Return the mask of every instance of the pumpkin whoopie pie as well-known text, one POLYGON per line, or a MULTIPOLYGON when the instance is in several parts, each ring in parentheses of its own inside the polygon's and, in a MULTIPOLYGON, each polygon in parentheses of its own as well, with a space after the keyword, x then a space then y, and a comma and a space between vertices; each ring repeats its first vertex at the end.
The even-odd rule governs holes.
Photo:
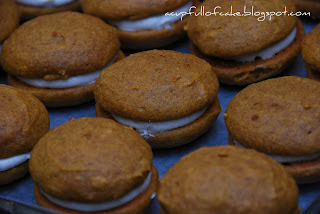
POLYGON ((311 17, 314 18, 319 19, 320 17, 320 1, 318 0, 295 0, 296 7, 298 11, 305 12, 310 12, 311 17))
POLYGON ((28 162, 31 150, 38 141, 49 129, 49 118, 48 113, 45 107, 37 98, 30 94, 19 90, 10 86, 0 84, 0 128, 1 126, 0 137, 0 185, 7 184, 24 176, 28 171, 28 162))
POLYGON ((192 42, 190 44, 190 52, 206 60, 211 64, 219 79, 223 83, 233 85, 243 85, 262 80, 280 73, 293 61, 300 51, 300 44, 305 35, 302 23, 294 16, 283 15, 279 16, 264 16, 260 13, 265 12, 279 11, 282 12, 286 10, 288 14, 295 9, 292 1, 278 0, 257 0, 253 1, 241 0, 206 0, 196 9, 196 13, 202 14, 209 11, 213 14, 209 15, 192 15, 188 18, 186 28, 188 35, 192 42), (259 12, 261 16, 247 15, 241 16, 244 12, 257 14, 259 12), (231 13, 231 9, 233 14, 237 12, 241 15, 230 16, 225 14, 231 13))
POLYGON ((124 57, 123 53, 119 50, 120 46, 117 32, 115 28, 105 23, 98 18, 76 12, 69 12, 71 11, 41 16, 26 22, 14 31, 4 44, 1 53, 1 60, 3 67, 9 74, 8 80, 9 84, 16 87, 32 93, 37 97, 48 107, 74 106, 89 101, 93 99, 93 86, 96 79, 105 67, 124 57))
POLYGON ((175 41, 185 35, 183 28, 184 23, 181 19, 182 13, 187 13, 190 9, 192 5, 192 0, 165 0, 167 1, 157 0, 153 1, 147 0, 124 0, 120 1, 116 0, 81 0, 82 10, 86 13, 102 18, 119 29, 121 43, 123 47, 133 49, 148 49, 162 47, 175 41), (173 13, 173 15, 166 15, 166 13, 173 13))
POLYGON ((96 100, 96 112, 97 116, 107 117, 112 118, 124 125, 134 127, 150 143, 153 148, 166 148, 173 147, 188 143, 195 139, 205 132, 212 124, 216 119, 221 110, 217 96, 219 85, 217 78, 210 65, 205 61, 190 54, 186 54, 167 50, 152 50, 133 54, 107 68, 102 72, 97 80, 94 91, 94 95, 96 100))
POLYGON ((68 11, 78 11, 81 9, 80 2, 79 0, 15 0, 21 13, 21 19, 26 20, 34 18, 38 16, 44 15, 61 12, 68 11))
POLYGON ((251 148, 264 153, 270 156, 284 165, 286 169, 290 172, 298 183, 310 183, 320 181, 320 97, 320 83, 314 80, 299 77, 289 76, 267 80, 248 86, 237 94, 230 102, 224 115, 227 129, 229 133, 229 144, 247 148, 251 148))
POLYGON ((283 166, 265 155, 256 151, 247 149, 243 149, 232 146, 218 146, 216 147, 205 147, 195 151, 184 157, 170 169, 167 172, 160 181, 159 189, 157 195, 161 208, 162 214, 186 214, 197 213, 206 214, 217 213, 221 214, 240 213, 281 214, 299 214, 298 201, 298 188, 293 178, 286 171, 283 166))
POLYGON ((131 128, 123 126, 110 119, 102 118, 81 118, 79 119, 73 119, 51 130, 43 137, 40 140, 31 153, 30 162, 30 172, 35 184, 34 189, 35 197, 39 205, 64 213, 81 213, 85 212, 121 214, 128 213, 142 213, 148 206, 157 188, 158 182, 158 176, 157 171, 152 165, 152 161, 153 155, 150 146, 140 137, 138 133, 131 128))
POLYGON ((17 26, 19 22, 19 17, 20 17, 18 9, 14 1, 15 0, 0 0, 0 51, 1 49, 2 43, 3 43, 5 39, 7 39, 17 26))
POLYGON ((309 78, 314 79, 320 81, 320 24, 313 29, 313 30, 308 33, 302 44, 302 56, 305 62, 305 65, 307 70, 307 74, 309 78))

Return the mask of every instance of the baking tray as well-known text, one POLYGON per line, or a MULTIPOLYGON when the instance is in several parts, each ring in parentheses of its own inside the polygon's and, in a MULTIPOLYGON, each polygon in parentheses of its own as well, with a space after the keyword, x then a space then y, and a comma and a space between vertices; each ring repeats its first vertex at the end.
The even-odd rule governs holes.
MULTIPOLYGON (((220 89, 218 95, 222 110, 216 122, 212 124, 212 126, 207 133, 191 143, 177 148, 162 150, 154 150, 154 155, 153 164, 158 170, 160 177, 164 175, 166 171, 184 156, 195 150, 205 146, 209 146, 228 145, 228 134, 225 125, 223 115, 229 102, 243 87, 237 87, 224 85, 220 85, 220 89)), ((8 185, 0 187, 0 196, 9 199, 18 201, 32 205, 37 205, 33 193, 33 182, 29 174, 23 178, 8 185)), ((76 107, 52 109, 48 109, 50 120, 50 127, 51 129, 64 123, 72 118, 91 117, 95 117, 94 102, 90 102, 76 107)), ((316 184, 299 185, 299 204, 303 213, 320 195, 320 183, 314 183, 316 184)), ((306 72, 301 55, 296 59, 293 63, 281 76, 295 75, 294 76, 306 77, 306 72)), ((189 49, 188 47, 189 41, 185 39, 165 49, 175 50, 180 52, 189 53, 189 49)), ((309 19, 302 19, 306 33, 315 27, 317 23, 316 21, 309 19)), ((160 208, 156 198, 152 203, 147 212, 150 213, 156 214, 160 213, 160 208)), ((7 75, 3 72, 0 76, 0 83, 7 84, 7 75)), ((127 55, 134 52, 126 52, 127 55)))

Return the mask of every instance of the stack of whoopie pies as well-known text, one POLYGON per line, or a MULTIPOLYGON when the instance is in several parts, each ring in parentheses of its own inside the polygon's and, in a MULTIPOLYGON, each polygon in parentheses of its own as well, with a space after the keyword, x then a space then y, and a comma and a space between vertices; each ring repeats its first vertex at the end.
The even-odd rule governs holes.
POLYGON ((4 70, 9 73, 9 84, 13 86, 30 92, 40 99, 47 107, 51 107, 72 106, 87 102, 93 99, 93 86, 96 79, 104 68, 117 60, 122 58, 124 54, 119 50, 120 46, 117 31, 113 27, 108 25, 98 18, 76 12, 63 12, 54 14, 41 16, 24 23, 15 31, 11 35, 4 43, 1 52, 1 61, 4 70))
POLYGON ((0 85, 0 185, 5 185, 19 179, 29 171, 34 183, 34 196, 39 205, 62 213, 77 214, 81 213, 118 214, 144 213, 154 197, 158 197, 162 213, 232 213, 299 214, 297 184, 320 182, 320 82, 311 79, 320 80, 320 27, 318 26, 306 36, 301 21, 294 16, 272 16, 260 21, 258 16, 195 15, 203 10, 221 13, 246 10, 265 11, 295 11, 295 7, 314 5, 313 16, 318 17, 316 10, 319 2, 311 0, 292 1, 280 0, 208 0, 204 1, 190 0, 18 0, 0 0, 0 41, 3 45, 0 54, 1 67, 8 73, 8 85, 0 85), (224 117, 230 145, 199 148, 183 157, 168 170, 160 181, 157 170, 153 165, 153 149, 167 149, 181 146, 194 141, 210 129, 221 112, 219 90, 219 82, 231 85, 249 85, 236 94, 227 106, 224 117), (79 105, 94 100, 96 117, 85 117, 71 120, 50 130, 47 107, 62 107, 79 105), (126 57, 119 47, 142 50, 167 46, 187 34, 190 40, 188 44, 191 54, 167 50, 150 50, 131 54, 126 57), (301 51, 310 79, 290 76, 267 79, 283 72, 301 51), (24 21, 33 18, 17 27, 20 15, 19 8, 24 21), (181 19, 185 13, 194 12, 181 19), (81 9, 83 13, 71 11, 81 9))
POLYGON ((98 17, 102 18, 119 29, 120 38, 123 47, 133 49, 147 49, 163 47, 181 38, 185 33, 183 29, 184 21, 181 21, 181 17, 183 13, 188 13, 193 3, 191 0, 168 0, 164 1, 158 0, 138 0, 140 1, 132 0, 121 1, 115 0, 81 0, 81 5, 84 12, 98 17), (172 13, 175 15, 166 15, 166 13, 172 13))
POLYGON ((305 34, 302 23, 297 17, 285 15, 269 17, 267 15, 264 20, 257 16, 242 16, 218 15, 230 13, 231 8, 234 13, 238 12, 243 13, 245 7, 247 11, 280 11, 285 9, 290 12, 295 11, 293 1, 277 0, 270 1, 262 0, 249 1, 245 0, 207 0, 199 6, 195 12, 199 13, 203 10, 208 11, 212 13, 216 12, 216 15, 193 15, 189 17, 186 27, 190 41, 190 52, 207 61, 211 64, 218 77, 221 82, 232 85, 245 85, 265 79, 280 73, 293 61, 300 51, 300 46, 305 34))
POLYGON ((142 213, 148 206, 157 188, 158 182, 158 175, 157 171, 152 164, 152 154, 151 147, 140 137, 138 133, 131 128, 123 126, 110 119, 100 118, 82 118, 71 120, 62 125, 50 130, 37 144, 31 153, 30 162, 30 172, 35 183, 34 191, 37 202, 41 205, 58 211, 64 213, 81 213, 85 212, 104 213, 142 213))
POLYGON ((252 150, 247 150, 229 146, 218 146, 209 148, 205 147, 191 153, 183 158, 171 168, 169 169, 160 182, 158 197, 161 207, 161 213, 169 214, 178 213, 184 213, 188 214, 197 213, 207 214, 214 213, 246 213, 275 214, 295 214, 299 213, 298 203, 298 189, 296 184, 292 178, 284 169, 280 164, 263 154, 252 150))
POLYGON ((28 162, 31 150, 38 141, 49 129, 49 118, 48 113, 45 107, 37 98, 30 94, 9 86, 0 84, 0 128, 0 185, 7 184, 24 176, 28 171, 28 162))
POLYGON ((255 149, 270 156, 279 162, 284 164, 284 167, 291 173, 298 183, 310 183, 320 181, 320 97, 320 82, 300 77, 288 76, 263 81, 259 83, 253 84, 240 91, 230 102, 224 115, 226 124, 229 134, 229 144, 241 147, 255 149))
POLYGON ((217 78, 210 65, 203 60, 192 55, 166 50, 152 50, 133 54, 109 67, 103 71, 97 80, 94 91, 95 98, 97 102, 96 107, 97 116, 112 118, 122 124, 135 128, 150 143, 153 148, 169 148, 185 144, 191 142, 205 132, 216 119, 221 110, 219 101, 217 97, 219 86, 217 78))

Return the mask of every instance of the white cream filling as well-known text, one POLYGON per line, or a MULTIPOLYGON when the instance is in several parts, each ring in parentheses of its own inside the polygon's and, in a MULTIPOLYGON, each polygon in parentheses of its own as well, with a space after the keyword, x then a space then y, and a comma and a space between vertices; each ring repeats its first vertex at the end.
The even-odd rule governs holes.
POLYGON ((16 2, 32 6, 37 6, 42 7, 51 8, 64 5, 72 2, 76 0, 15 0, 16 2))
POLYGON ((261 51, 256 52, 240 56, 225 58, 228 59, 243 62, 254 62, 257 57, 261 58, 263 60, 269 59, 278 53, 286 48, 295 40, 296 36, 297 28, 296 30, 296 26, 287 37, 275 44, 274 44, 267 48, 261 51))
POLYGON ((13 168, 28 160, 30 157, 30 153, 25 153, 27 154, 23 154, 7 158, 3 159, 0 159, 0 172, 5 171, 9 169, 13 168))
POLYGON ((126 126, 132 127, 136 129, 140 134, 142 136, 146 138, 155 136, 151 133, 156 133, 174 129, 177 128, 187 125, 191 123, 203 115, 207 108, 208 107, 205 108, 200 110, 196 112, 185 117, 180 118, 172 120, 155 122, 149 121, 150 122, 134 120, 122 117, 118 115, 112 114, 113 118, 118 122, 126 126))
POLYGON ((146 191, 149 186, 151 182, 152 173, 150 171, 144 182, 139 186, 132 190, 128 193, 122 197, 118 199, 106 202, 96 203, 83 203, 71 201, 63 200, 57 198, 46 193, 43 190, 39 189, 42 193, 47 199, 53 203, 65 208, 78 211, 89 212, 94 212, 103 211, 115 208, 123 205, 131 201, 142 193, 146 191))
POLYGON ((16 76, 19 80, 29 85, 40 88, 66 88, 82 86, 87 85, 94 83, 99 76, 102 71, 110 65, 116 60, 117 56, 116 56, 104 67, 100 69, 97 71, 89 73, 71 77, 67 79, 55 80, 48 80, 33 78, 35 79, 20 77, 22 76, 16 76))
MULTIPOLYGON (((174 16, 169 16, 164 14, 160 14, 162 15, 158 15, 149 17, 143 19, 135 20, 108 20, 109 23, 124 31, 130 31, 149 30, 172 29, 171 25, 181 19, 181 16, 176 15, 174 16)), ((177 9, 173 11, 171 11, 175 14, 184 14, 188 12, 192 5, 192 1, 189 1, 188 3, 177 9)))
MULTIPOLYGON (((280 163, 294 163, 308 161, 312 161, 317 159, 320 157, 320 153, 313 154, 311 155, 293 156, 275 155, 268 154, 264 153, 273 159, 280 163)), ((239 143, 238 141, 234 140, 234 144, 238 147, 243 148, 249 148, 239 143)))

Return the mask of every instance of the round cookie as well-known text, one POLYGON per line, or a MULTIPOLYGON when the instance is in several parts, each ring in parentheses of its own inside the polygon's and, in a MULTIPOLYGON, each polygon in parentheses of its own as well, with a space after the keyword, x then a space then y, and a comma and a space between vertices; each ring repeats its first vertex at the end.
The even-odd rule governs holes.
POLYGON ((219 146, 217 147, 205 147, 191 153, 183 158, 166 172, 161 180, 157 195, 161 208, 162 213, 168 214, 175 213, 182 213, 186 214, 193 213, 218 213, 222 214, 233 213, 250 213, 273 214, 288 214, 299 213, 298 202, 298 188, 293 179, 280 164, 263 154, 255 151, 243 149, 231 146, 219 146))
POLYGON ((31 94, 24 92, 10 86, 0 84, 0 111, 1 115, 0 120, 1 131, 0 136, 0 185, 7 184, 24 176, 28 171, 28 164, 29 154, 34 146, 38 141, 49 129, 49 118, 47 110, 41 102, 31 94))
POLYGON ((5 71, 9 73, 8 81, 10 85, 29 91, 41 100, 48 107, 56 107, 77 105, 89 101, 93 99, 93 86, 96 79, 104 68, 116 61, 124 57, 123 53, 119 50, 120 44, 116 29, 108 25, 98 18, 76 12, 63 12, 59 13, 41 16, 24 23, 7 39, 2 48, 1 55, 1 62, 5 71))
POLYGON ((78 11, 81 9, 80 2, 79 0, 48 0, 15 0, 21 13, 22 19, 24 20, 28 20, 34 18, 38 16, 50 14, 67 11, 78 11))
POLYGON ((154 1, 142 0, 144 1, 130 0, 121 1, 113 0, 97 0, 93 1, 89 0, 81 0, 82 10, 86 13, 102 18, 119 29, 119 32, 121 43, 124 48, 137 49, 143 50, 161 47, 165 46, 186 35, 183 29, 185 18, 181 20, 179 15, 170 16, 165 14, 169 12, 173 12, 178 14, 181 12, 188 12, 192 4, 192 0, 172 0, 162 1, 158 0, 154 1))
POLYGON ((8 38, 9 36, 14 30, 18 24, 19 22, 19 17, 20 15, 16 5, 14 2, 14 0, 0 0, 0 47, 4 40, 8 38))
POLYGON ((130 128, 121 125, 112 120, 101 118, 82 118, 69 121, 64 124, 49 131, 38 143, 31 153, 30 162, 30 172, 35 184, 35 196, 38 203, 43 206, 65 213, 80 213, 84 212, 111 213, 142 213, 151 201, 151 197, 157 189, 158 179, 158 175, 156 170, 152 165, 152 159, 153 155, 150 146, 141 138, 137 132, 130 128))
POLYGON ((271 1, 259 0, 255 1, 235 0, 228 1, 216 0, 207 0, 197 7, 196 12, 209 11, 212 13, 210 16, 202 15, 195 16, 194 14, 188 17, 186 28, 189 37, 191 41, 190 46, 190 52, 207 61, 211 64, 219 79, 223 83, 233 85, 243 85, 262 80, 280 73, 291 63, 298 54, 300 50, 300 45, 305 34, 302 23, 295 17, 286 15, 269 17, 257 16, 241 16, 244 12, 244 5, 246 6, 245 11, 250 12, 254 9, 254 12, 277 11, 284 11, 286 6, 287 11, 295 11, 293 3, 281 0, 271 1), (240 16, 229 16, 220 14, 230 13, 231 5, 233 13, 239 12, 240 16))
POLYGON ((297 11, 306 12, 310 12, 312 18, 319 19, 320 17, 320 2, 317 0, 295 0, 296 8, 297 6, 297 11))
POLYGON ((310 183, 320 181, 320 119, 320 83, 316 81, 305 78, 288 76, 263 81, 259 83, 253 84, 240 91, 230 102, 224 115, 227 129, 229 133, 229 144, 257 150, 266 154, 283 164, 286 169, 290 172, 298 183, 310 183))
POLYGON ((313 30, 308 33, 302 44, 302 56, 305 62, 305 65, 307 70, 307 74, 309 78, 314 79, 320 81, 320 44, 319 46, 320 40, 320 25, 317 25, 313 30))
POLYGON ((97 116, 110 117, 125 125, 133 127, 140 132, 153 148, 166 148, 178 146, 190 142, 198 137, 206 131, 216 119, 221 110, 217 95, 219 87, 218 81, 210 65, 203 60, 192 55, 165 50, 152 50, 131 55, 104 70, 97 80, 94 91, 94 95, 97 103, 96 108, 97 116))

